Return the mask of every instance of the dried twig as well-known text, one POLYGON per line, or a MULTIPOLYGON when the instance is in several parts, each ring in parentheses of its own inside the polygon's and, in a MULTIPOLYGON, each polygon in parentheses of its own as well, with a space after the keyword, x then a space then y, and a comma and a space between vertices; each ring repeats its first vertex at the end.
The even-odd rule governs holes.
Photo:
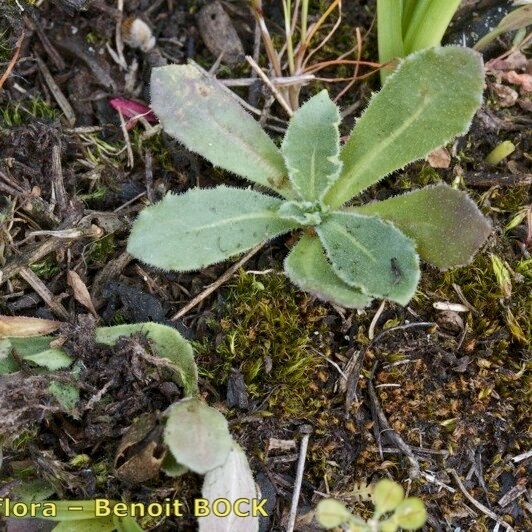
POLYGON ((17 41, 15 51, 4 73, 0 79, 0 90, 1 90, 5 82, 9 77, 17 62, 20 54, 24 38, 25 38, 25 33, 22 34, 17 41))
POLYGON ((262 70, 254 60, 251 56, 246 56, 246 59, 253 69, 270 89, 275 96, 278 101, 285 110, 291 118, 294 114, 289 104, 281 93, 275 85, 273 85, 268 77, 262 70))
POLYGON ((55 297, 35 273, 27 267, 22 267, 19 272, 20 276, 28 283, 50 308, 52 312, 62 319, 66 320, 70 319, 69 313, 65 308, 55 297))
POLYGON ((263 246, 263 243, 250 250, 242 259, 241 259, 233 265, 221 276, 213 283, 181 309, 170 319, 173 321, 179 319, 200 303, 229 279, 233 276, 233 274, 257 253, 263 246))
POLYGON ((56 82, 47 66, 38 54, 34 52, 34 55, 40 71, 44 78, 46 83, 48 86, 57 103, 63 112, 70 127, 74 126, 76 121, 76 117, 73 109, 68 100, 56 82))
POLYGON ((292 498, 290 512, 288 517, 288 521, 286 529, 287 532, 293 532, 294 530, 298 506, 302 483, 304 471, 309 439, 313 428, 309 425, 301 425, 300 430, 303 436, 301 441, 299 457, 297 467, 296 476, 292 498))
POLYGON ((52 179, 54 188, 55 196, 60 213, 64 213, 68 204, 66 191, 64 186, 64 182, 61 159, 61 148, 59 144, 55 144, 52 148, 52 159, 51 163, 52 167, 52 179))
POLYGON ((390 440, 404 453, 411 465, 409 473, 410 478, 417 478, 420 474, 420 465, 411 448, 391 426, 388 421, 384 412, 381 407, 373 384, 371 380, 368 380, 368 391, 371 403, 371 408, 381 428, 386 431, 386 437, 390 440))
POLYGON ((507 531, 513 531, 514 529, 507 523, 502 520, 492 511, 473 497, 466 489, 457 473, 454 469, 447 469, 447 472, 451 474, 459 488, 467 499, 472 504, 479 510, 493 520, 500 526, 504 527, 507 531))

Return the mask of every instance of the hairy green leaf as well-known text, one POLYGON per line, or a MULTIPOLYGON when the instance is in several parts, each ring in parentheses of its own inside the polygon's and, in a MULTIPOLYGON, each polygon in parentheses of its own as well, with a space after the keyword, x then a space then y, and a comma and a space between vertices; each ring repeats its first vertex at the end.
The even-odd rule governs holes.
POLYGON ((198 376, 192 348, 189 342, 182 337, 178 331, 171 327, 155 323, 139 323, 97 328, 95 335, 98 342, 108 345, 114 345, 120 337, 127 337, 136 334, 143 334, 155 344, 155 349, 159 355, 173 362, 176 373, 177 381, 184 389, 185 396, 194 395, 198 389, 198 376))
POLYGON ((404 490, 401 485, 389 479, 385 478, 378 481, 373 490, 373 502, 377 511, 381 513, 389 512, 395 510, 404 499, 404 490))
POLYGON ((463 192, 454 189, 444 184, 439 184, 385 200, 350 209, 350 211, 368 215, 375 215, 392 222, 399 229, 416 242, 419 255, 424 260, 442 269, 465 265, 471 261, 474 254, 485 241, 491 231, 491 224, 482 214, 474 202, 463 192))
POLYGON ((324 252, 319 237, 305 235, 294 247, 286 258, 284 264, 285 273, 293 283, 301 289, 310 293, 323 300, 332 302, 348 308, 363 308, 370 304, 371 298, 345 283, 335 274, 324 252))
MULTIPOLYGON (((205 477, 202 489, 202 497, 210 501, 226 499, 233 505, 237 500, 253 501, 259 498, 254 479, 245 454, 238 444, 233 443, 232 449, 223 465, 208 472, 205 477)), ((244 512, 250 512, 246 517, 236 515, 233 511, 228 516, 216 516, 213 511, 207 516, 198 519, 199 532, 259 532, 259 519, 257 515, 251 515, 251 502, 243 504, 240 509, 244 512)))
POLYGON ((165 132, 179 140, 189 149, 203 156, 215 165, 262 185, 269 187, 288 197, 292 192, 281 153, 270 138, 260 126, 216 80, 204 74, 197 68, 191 65, 173 65, 152 69, 151 86, 152 108, 159 118, 165 132))
POLYGON ((328 529, 336 528, 348 522, 352 519, 352 515, 343 503, 334 499, 323 499, 318 504, 316 510, 316 518, 321 527, 328 529))
POLYGON ((277 212, 283 201, 248 189, 242 189, 220 186, 213 189, 192 189, 181 195, 168 194, 161 202, 142 211, 134 224, 128 243, 128 252, 147 263, 160 268, 178 271, 187 271, 196 270, 221 261, 247 250, 258 244, 297 227, 297 222, 279 218, 277 212))
POLYGON ((71 364, 72 360, 65 352, 60 349, 50 347, 50 343, 54 338, 47 336, 36 336, 32 337, 13 337, 0 339, 0 374, 6 374, 18 370, 18 365, 12 355, 12 351, 15 350, 19 358, 45 368, 51 371, 68 368, 71 364))
POLYGON ((219 411, 194 398, 188 398, 170 406, 167 411, 167 419, 164 434, 164 441, 175 458, 176 462, 199 474, 204 474, 213 469, 222 466, 226 460, 232 447, 232 439, 229 432, 227 420, 219 411))
POLYGON ((332 268, 341 279, 350 285, 359 288, 366 294, 391 300, 406 305, 414 294, 420 275, 418 259, 413 242, 392 225, 377 218, 351 213, 333 213, 326 221, 316 228, 321 241, 332 264, 332 268))
POLYGON ((395 521, 401 528, 409 530, 416 530, 422 528, 427 519, 427 512, 424 504, 419 498, 413 497, 409 497, 404 500, 397 508, 393 517, 395 521))
POLYGON ((413 161, 423 158, 434 149, 445 144, 467 130, 475 112, 481 104, 484 76, 481 55, 467 48, 455 47, 443 47, 424 50, 407 57, 393 74, 389 76, 381 91, 372 97, 370 104, 357 123, 348 141, 342 150, 341 156, 344 166, 340 177, 326 195, 325 202, 335 208, 387 175, 413 161))
POLYGON ((340 147, 339 127, 340 117, 338 108, 331 100, 325 89, 305 103, 294 115, 291 119, 281 148, 288 170, 290 179, 296 191, 303 200, 313 201, 320 200, 340 174, 342 164, 339 159, 340 147))

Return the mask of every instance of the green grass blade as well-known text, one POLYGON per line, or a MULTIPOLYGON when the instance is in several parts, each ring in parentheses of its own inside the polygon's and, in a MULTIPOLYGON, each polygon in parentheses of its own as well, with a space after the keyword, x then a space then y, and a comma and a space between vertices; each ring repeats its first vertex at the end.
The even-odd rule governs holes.
POLYGON ((484 72, 481 55, 469 49, 458 47, 445 47, 421 51, 408 57, 387 81, 381 91, 373 96, 367 109, 357 122, 351 135, 341 152, 341 158, 344 163, 343 173, 326 195, 325 202, 332 207, 336 208, 392 172, 416 160, 423 158, 434 149, 446 144, 456 136, 466 132, 475 113, 481 103, 484 79, 484 72))
POLYGON ((192 65, 172 65, 153 69, 151 83, 152 108, 160 120, 165 132, 182 142, 188 149, 201 155, 217 166, 264 186, 268 187, 288 197, 292 195, 283 159, 279 150, 258 123, 212 78, 204 74, 192 65))
POLYGON ((375 215, 390 221, 405 234, 416 242, 418 252, 422 259, 442 269, 460 266, 470 263, 475 253, 485 241, 492 229, 490 223, 482 214, 474 202, 463 192, 454 189, 444 184, 428 187, 380 202, 376 202, 352 209, 352 212, 369 215, 375 215))
POLYGON ((441 40, 451 20, 459 7, 461 0, 431 0, 424 12, 421 20, 415 29, 410 27, 404 42, 405 49, 405 53, 410 53, 427 48, 441 45, 441 40))
POLYGON ((324 194, 339 176, 342 166, 339 156, 340 150, 340 139, 339 130, 340 116, 338 108, 331 100, 325 89, 305 103, 292 117, 282 144, 282 151, 293 187, 303 200, 316 201, 322 198, 324 194))
MULTIPOLYGON (((404 57, 404 51, 402 29, 402 0, 377 0, 378 47, 379 51, 379 63, 388 63, 394 59, 398 59, 404 57)), ((382 84, 392 72, 392 66, 381 69, 380 74, 382 84)))
POLYGON ((414 294, 420 275, 418 259, 413 242, 392 225, 378 218, 345 212, 334 213, 316 229, 335 273, 346 283, 361 290, 370 296, 388 299, 406 305, 414 294))
POLYGON ((251 190, 221 186, 211 189, 192 189, 181 195, 169 194, 160 202, 143 210, 133 225, 128 244, 128 252, 146 263, 159 268, 176 271, 190 271, 197 270, 239 254, 267 240, 298 227, 297 222, 281 219, 277 212, 283 201, 251 190))
POLYGON ((323 300, 335 303, 348 308, 363 308, 371 304, 371 298, 355 288, 343 282, 334 272, 331 265, 326 257, 319 238, 314 236, 304 235, 287 256, 284 265, 285 273, 292 282, 301 289, 323 300))

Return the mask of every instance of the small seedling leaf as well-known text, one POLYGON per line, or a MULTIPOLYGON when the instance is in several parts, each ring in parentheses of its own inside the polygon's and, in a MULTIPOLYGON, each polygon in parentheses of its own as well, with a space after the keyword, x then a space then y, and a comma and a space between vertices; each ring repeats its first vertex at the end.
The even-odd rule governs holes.
POLYGON ((224 464, 232 447, 232 439, 229 433, 227 419, 219 412, 198 399, 189 398, 174 404, 167 410, 167 419, 164 434, 164 441, 178 463, 199 474, 204 474, 211 470, 224 464))
POLYGON ((173 478, 179 477, 189 471, 187 468, 181 464, 177 463, 175 459, 171 453, 166 453, 165 457, 162 463, 161 468, 164 473, 173 478))
POLYGON ((401 485, 388 479, 381 479, 376 484, 373 491, 373 501, 377 512, 383 514, 387 512, 390 512, 396 509, 404 499, 404 490, 401 485))
POLYGON ((181 195, 168 195, 159 203, 143 210, 134 224, 128 243, 128 252, 137 258, 156 267, 177 271, 198 270, 236 255, 274 237, 297 227, 297 222, 280 218, 277 213, 282 201, 248 189, 242 189, 220 186, 213 189, 192 189, 181 195))
POLYGON ((60 349, 50 347, 50 343, 54 338, 47 336, 34 336, 36 337, 14 338, 7 339, 10 344, 10 351, 14 349, 19 357, 23 360, 34 363, 38 366, 43 367, 51 371, 68 368, 71 365, 72 359, 60 349))
POLYGON ((293 187, 303 200, 313 201, 320 200, 340 174, 342 164, 339 158, 340 148, 339 126, 340 116, 338 108, 331 100, 325 89, 304 104, 292 117, 282 144, 282 151, 293 187))
POLYGON ((391 222, 405 234, 416 242, 419 255, 424 260, 442 269, 465 265, 471 262, 473 256, 491 232, 491 224, 482 214, 474 202, 463 192, 454 189, 444 184, 440 184, 433 187, 428 187, 383 201, 373 203, 350 209, 351 211, 369 215, 375 215, 391 222))
POLYGON ((409 530, 416 530, 422 528, 425 523, 427 518, 427 514, 425 506, 419 498, 413 497, 409 497, 404 500, 396 509, 394 516, 394 519, 401 528, 409 530))
POLYGON ((323 499, 318 504, 316 510, 316 518, 321 527, 326 529, 330 529, 338 527, 349 521, 352 516, 344 504, 334 499, 323 499))
POLYGON ((284 268, 287 275, 292 282, 301 289, 323 300, 332 302, 347 308, 363 308, 370 304, 371 298, 357 289, 350 286, 341 280, 334 272, 325 254, 320 241, 318 237, 305 235, 294 247, 285 259, 284 268))
POLYGON ((160 120, 165 132, 179 140, 189 149, 201 155, 217 166, 257 183, 273 189, 286 196, 293 195, 285 166, 281 153, 259 124, 239 105, 235 99, 222 88, 216 80, 204 74, 193 65, 173 65, 152 69, 151 86, 152 108, 160 120))
POLYGON ((171 327, 155 323, 139 323, 97 328, 95 336, 98 342, 111 346, 115 344, 120 337, 127 337, 136 334, 142 334, 152 341, 159 356, 166 358, 174 364, 176 372, 176 382, 184 388, 185 396, 194 395, 198 389, 198 376, 197 369, 192 348, 189 342, 182 337, 178 331, 171 327))
POLYGON ((340 177, 326 195, 325 202, 335 209, 387 175, 413 161, 424 158, 433 150, 447 143, 453 138, 467 131, 474 114, 481 104, 484 79, 483 63, 480 54, 466 48, 451 46, 428 49, 408 56, 394 73, 388 77, 381 91, 372 97, 370 104, 357 123, 341 154, 344 167, 340 177))
POLYGON ((384 298, 406 305, 414 295, 420 274, 418 257, 413 242, 392 225, 377 218, 351 213, 332 213, 326 221, 316 228, 334 271, 343 281, 371 296, 384 298))
MULTIPOLYGON (((257 490, 245 452, 234 442, 232 448, 224 464, 220 467, 208 472, 205 477, 202 489, 202 496, 209 501, 214 501, 220 499, 227 499, 231 505, 238 499, 244 499, 248 501, 258 498, 257 490)), ((217 516, 212 511, 209 515, 198 519, 200 532, 256 532, 260 529, 258 516, 250 515, 246 517, 239 517, 233 511, 226 516, 217 516)), ((251 511, 251 502, 249 505, 243 504, 240 511, 251 511)))

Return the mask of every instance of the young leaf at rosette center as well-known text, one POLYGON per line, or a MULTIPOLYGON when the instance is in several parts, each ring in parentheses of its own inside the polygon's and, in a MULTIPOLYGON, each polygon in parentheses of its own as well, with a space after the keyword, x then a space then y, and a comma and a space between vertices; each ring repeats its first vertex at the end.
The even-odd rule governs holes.
POLYGON ((108 345, 115 345, 119 337, 128 337, 138 333, 144 335, 153 342, 158 355, 169 360, 174 364, 177 382, 183 387, 185 396, 194 395, 198 390, 198 374, 192 347, 188 341, 183 338, 177 330, 165 325, 150 322, 146 323, 128 324, 109 327, 101 327, 96 329, 95 336, 98 342, 108 345))
POLYGON ((216 80, 204 74, 197 68, 191 65, 172 65, 153 69, 151 79, 151 106, 158 117, 165 132, 182 142, 188 149, 201 155, 215 165, 257 183, 273 189, 286 197, 293 195, 282 155, 271 139, 259 125, 216 80))
POLYGON ((285 272, 289 279, 299 288, 321 299, 349 308, 363 308, 371 304, 371 298, 356 288, 350 286, 339 278, 333 270, 325 254, 320 241, 317 236, 304 235, 287 256, 284 263, 285 272))
MULTIPOLYGON (((233 505, 238 499, 249 502, 240 506, 242 511, 247 512, 251 511, 251 501, 259 498, 254 479, 245 454, 238 444, 234 443, 227 459, 223 465, 208 472, 205 477, 202 489, 202 497, 210 501, 226 499, 233 505)), ((219 516, 212 512, 207 516, 198 518, 199 532, 257 532, 259 528, 259 520, 258 515, 238 516, 234 511, 226 516, 219 516)))
POLYGON ((194 398, 188 398, 170 406, 166 412, 167 418, 164 433, 164 441, 175 458, 176 462, 199 474, 204 474, 213 469, 222 466, 225 462, 232 447, 232 439, 228 429, 228 423, 224 416, 214 408, 208 406, 204 402, 194 398))
POLYGON ((213 189, 192 189, 181 195, 169 194, 160 202, 143 210, 133 225, 128 242, 128 252, 137 258, 153 266, 169 270, 180 271, 198 270, 236 255, 274 237, 298 227, 297 222, 280 218, 277 212, 282 203, 281 200, 247 189, 242 189, 220 186, 213 189))
POLYGON ((349 139, 341 151, 341 159, 344 164, 342 174, 326 195, 325 202, 333 208, 337 208, 362 191, 387 175, 411 162, 423 158, 434 149, 447 143, 456 136, 466 132, 476 111, 481 104, 484 79, 483 63, 480 54, 466 48, 450 46, 428 49, 408 56, 388 79, 379 93, 373 96, 368 107, 356 124, 349 139))
POLYGON ((424 260, 444 270, 453 267, 462 266, 470 263, 475 253, 488 237, 492 230, 490 222, 482 214, 474 202, 464 192, 456 190, 444 184, 439 184, 385 200, 350 209, 350 211, 368 215, 375 215, 392 222, 399 229, 416 242, 419 255, 424 260))
POLYGON ((294 115, 291 119, 281 148, 288 170, 290 179, 296 191, 303 200, 312 201, 320 200, 338 177, 342 168, 342 164, 339 158, 340 148, 340 141, 339 130, 340 116, 338 108, 331 100, 325 89, 305 103, 294 115))
POLYGON ((331 262, 333 270, 345 282, 371 296, 384 298, 406 305, 414 295, 420 275, 419 262, 413 242, 391 224, 377 218, 352 213, 338 212, 330 215, 326 221, 316 228, 317 232, 331 262))

